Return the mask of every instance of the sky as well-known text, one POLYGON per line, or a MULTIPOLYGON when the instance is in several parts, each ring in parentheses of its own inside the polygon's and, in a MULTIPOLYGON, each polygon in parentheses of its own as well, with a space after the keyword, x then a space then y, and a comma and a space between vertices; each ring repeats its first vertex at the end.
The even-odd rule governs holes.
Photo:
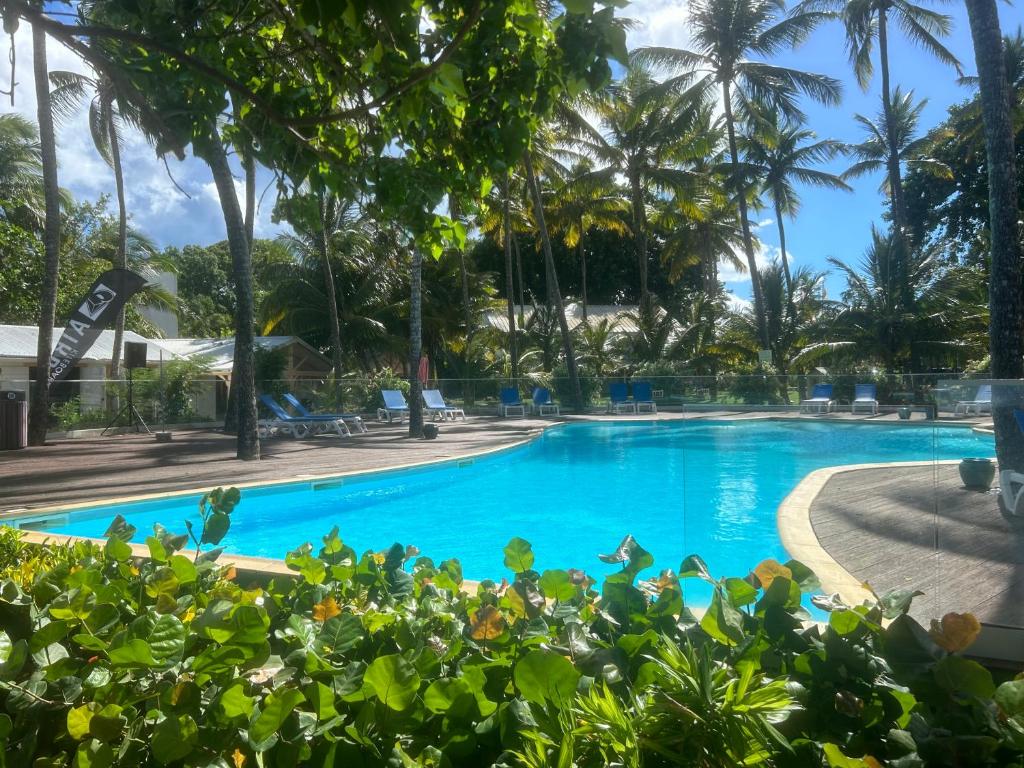
MULTIPOLYGON (((191 157, 182 162, 168 157, 167 168, 140 136, 128 135, 123 155, 128 207, 134 226, 148 235, 160 246, 211 243, 225 239, 224 227, 216 192, 207 165, 191 157)), ((878 190, 881 177, 870 176, 852 182, 853 193, 801 188, 802 208, 796 220, 785 222, 788 254, 793 264, 825 271, 830 256, 855 265, 869 242, 871 224, 880 222, 886 201, 878 190)), ((855 142, 861 138, 852 116, 858 113, 874 117, 880 107, 878 74, 867 93, 861 90, 853 77, 845 51, 841 25, 832 22, 819 28, 803 46, 778 58, 777 63, 833 76, 843 83, 843 101, 837 108, 804 103, 809 127, 821 137, 855 142)), ((894 29, 890 39, 892 83, 928 100, 919 125, 925 131, 944 119, 948 106, 970 97, 970 90, 956 83, 956 71, 935 61, 894 29)), ((58 130, 58 152, 60 184, 80 199, 92 199, 114 190, 111 173, 93 148, 84 111, 58 130)), ((627 37, 630 48, 647 45, 687 47, 687 4, 679 0, 636 0, 619 13, 639 22, 627 37)), ((18 111, 36 121, 30 29, 24 24, 15 37, 16 69, 15 106, 4 98, 0 112, 18 111)), ((955 2, 940 7, 953 17, 953 31, 946 44, 960 60, 967 75, 976 71, 964 4, 955 2)), ((758 259, 763 263, 778 255, 779 238, 773 217, 759 214, 756 233, 765 245, 758 259)), ((750 298, 750 278, 723 264, 721 276, 740 305, 750 298)), ((256 226, 257 237, 271 237, 281 229, 271 221, 274 191, 271 187, 260 205, 256 226)), ((75 55, 51 41, 47 50, 50 69, 86 70, 75 55)), ((1008 34, 1024 22, 1024 9, 999 2, 1003 32, 1008 34)), ((5 50, 0 55, 0 87, 6 89, 12 77, 5 50)), ((829 295, 839 296, 843 280, 833 272, 825 279, 829 295)), ((271 181, 270 172, 260 169, 258 195, 271 181)), ((828 169, 838 173, 845 168, 841 158, 828 169)))

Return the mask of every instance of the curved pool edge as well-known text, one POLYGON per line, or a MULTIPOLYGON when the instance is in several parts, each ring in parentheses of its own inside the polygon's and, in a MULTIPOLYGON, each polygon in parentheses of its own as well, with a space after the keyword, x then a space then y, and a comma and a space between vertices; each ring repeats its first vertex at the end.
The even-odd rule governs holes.
POLYGON ((815 470, 806 475, 784 499, 777 509, 776 523, 781 543, 788 554, 808 567, 816 574, 821 584, 822 593, 830 594, 837 593, 848 605, 858 605, 865 601, 874 601, 874 596, 866 584, 854 576, 823 548, 814 531, 810 516, 811 506, 830 479, 839 474, 870 469, 948 465, 958 464, 958 460, 929 460, 924 461, 867 463, 840 465, 815 470))

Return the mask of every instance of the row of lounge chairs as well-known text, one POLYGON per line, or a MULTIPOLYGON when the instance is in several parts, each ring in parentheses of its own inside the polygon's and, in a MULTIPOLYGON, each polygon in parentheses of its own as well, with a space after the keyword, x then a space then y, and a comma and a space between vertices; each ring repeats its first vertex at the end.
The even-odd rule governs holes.
MULTIPOLYGON (((801 401, 801 410, 805 412, 827 413, 833 411, 837 403, 833 398, 833 385, 829 383, 814 384, 810 397, 801 401)), ((986 384, 979 387, 973 400, 958 401, 954 407, 954 415, 980 415, 984 412, 991 412, 992 397, 991 386, 986 384)), ((873 384, 856 384, 854 398, 851 404, 851 412, 856 414, 859 410, 866 409, 874 416, 878 413, 877 387, 873 384)))
POLYGON ((352 413, 326 414, 312 414, 292 393, 284 393, 283 398, 294 410, 296 415, 291 414, 268 394, 262 394, 259 398, 262 404, 273 414, 273 418, 258 420, 258 431, 261 438, 282 435, 300 439, 320 434, 335 434, 339 436, 350 436, 353 429, 358 432, 367 432, 366 426, 359 415, 352 413))
MULTIPOLYGON (((466 417, 463 409, 448 405, 438 389, 422 390, 422 396, 425 413, 433 419, 455 421, 460 417, 464 422, 466 417)), ((381 390, 384 406, 377 409, 377 416, 379 421, 393 422, 397 417, 400 422, 408 417, 409 407, 403 393, 399 390, 381 390)))

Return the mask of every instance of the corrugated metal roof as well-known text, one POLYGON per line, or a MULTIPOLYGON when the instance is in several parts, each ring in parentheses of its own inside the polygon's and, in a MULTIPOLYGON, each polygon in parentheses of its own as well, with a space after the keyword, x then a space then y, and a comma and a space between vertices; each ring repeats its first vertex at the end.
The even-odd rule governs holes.
MULTIPOLYGON (((225 338, 188 338, 164 339, 159 342, 182 358, 195 359, 204 358, 213 372, 230 372, 233 363, 235 348, 234 336, 225 338)), ((293 336, 267 336, 254 338, 254 343, 258 348, 271 349, 286 346, 294 342, 301 343, 301 340, 293 336)))
MULTIPOLYGON (((35 360, 37 355, 38 331, 37 326, 0 325, 0 359, 22 359, 35 360)), ((164 340, 154 341, 143 337, 131 331, 125 331, 123 339, 126 342, 139 342, 147 344, 147 361, 158 364, 162 351, 164 360, 173 359, 176 355, 162 344, 164 340)), ((114 330, 104 330, 82 360, 101 362, 110 360, 112 356, 114 336, 114 330)), ((64 330, 64 327, 53 329, 53 346, 57 344, 64 330)))
MULTIPOLYGON (((639 329, 631 316, 638 311, 637 305, 587 305, 587 320, 592 323, 608 318, 615 323, 615 331, 625 334, 634 333, 639 329)), ((501 310, 492 310, 485 313, 484 319, 487 324, 499 331, 507 333, 509 329, 506 309, 501 310)), ((571 303, 565 306, 566 317, 570 330, 583 322, 583 304, 571 303)), ((533 315, 534 305, 515 306, 516 322, 521 315, 527 320, 533 315)))

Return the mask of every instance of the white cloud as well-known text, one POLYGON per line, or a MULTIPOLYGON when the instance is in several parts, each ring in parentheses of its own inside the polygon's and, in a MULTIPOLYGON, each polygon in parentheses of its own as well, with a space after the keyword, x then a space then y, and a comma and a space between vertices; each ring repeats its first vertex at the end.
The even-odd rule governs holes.
MULTIPOLYGON (((209 244, 225 239, 225 228, 215 187, 206 164, 190 155, 181 162, 169 155, 167 167, 138 131, 126 131, 123 137, 122 158, 125 180, 127 205, 132 225, 146 234, 159 245, 209 244), (168 174, 168 169, 190 198, 180 192, 168 174)), ((94 200, 102 194, 110 195, 112 211, 114 187, 112 172, 95 150, 88 127, 87 102, 83 101, 82 109, 58 129, 58 173, 60 184, 80 200, 94 200)), ((18 112, 36 123, 37 111, 32 69, 31 26, 23 24, 15 36, 17 82, 14 107, 7 98, 0 105, 0 113, 18 112)), ((47 40, 48 69, 92 74, 90 68, 74 53, 52 40, 47 40)), ((274 197, 270 192, 260 208, 255 227, 257 236, 272 237, 285 228, 270 221, 274 197)), ((10 64, 4 50, 0 55, 0 87, 7 88, 11 80, 10 64)), ((257 175, 258 195, 270 179, 270 172, 260 167, 257 175)), ((241 203, 243 186, 239 177, 236 183, 241 203)), ((237 163, 232 157, 232 165, 237 168, 237 163)))
MULTIPOLYGON (((719 263, 719 275, 721 280, 727 284, 749 285, 750 279, 748 271, 744 270, 739 270, 732 264, 724 260, 719 263)), ((759 269, 779 260, 781 256, 781 248, 777 245, 761 242, 755 253, 755 263, 759 269)), ((734 252, 742 263, 746 265, 746 256, 742 248, 737 248, 734 252)), ((793 254, 787 250, 787 258, 791 266, 796 260, 793 254)))
POLYGON ((752 301, 748 299, 740 297, 731 291, 727 291, 726 296, 727 304, 730 311, 738 313, 748 310, 752 307, 752 301))
POLYGON ((684 48, 689 47, 690 39, 687 21, 690 13, 688 3, 677 0, 633 0, 622 15, 637 21, 636 26, 627 33, 627 41, 630 48, 645 46, 684 48))

